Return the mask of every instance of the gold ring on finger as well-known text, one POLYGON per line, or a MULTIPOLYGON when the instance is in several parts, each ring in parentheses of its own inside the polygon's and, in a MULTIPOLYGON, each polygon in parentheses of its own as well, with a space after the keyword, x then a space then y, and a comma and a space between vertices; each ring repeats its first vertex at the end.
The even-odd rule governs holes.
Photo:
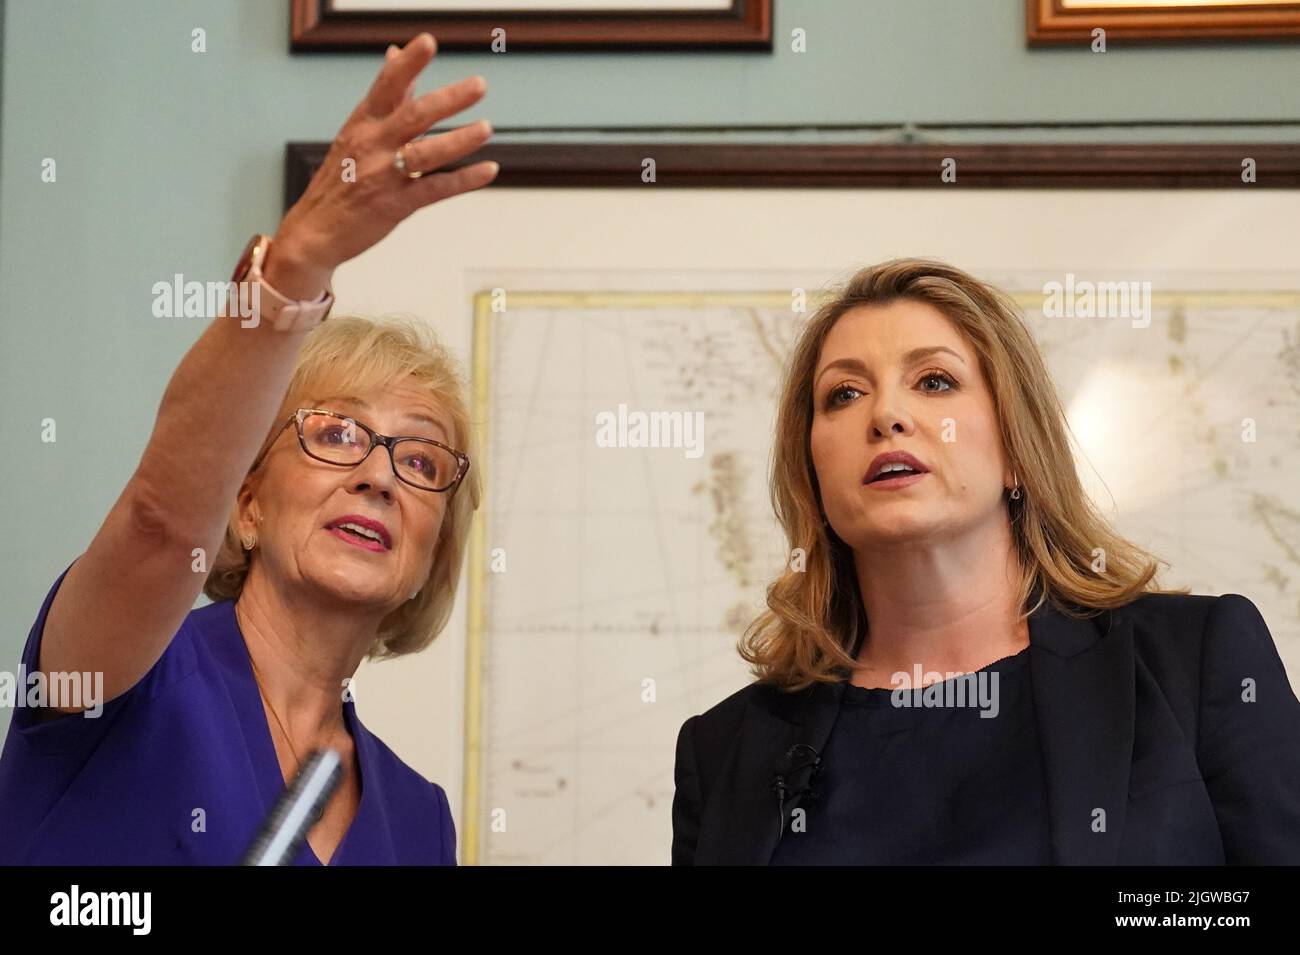
POLYGON ((398 171, 410 179, 417 179, 426 174, 422 171, 416 170, 413 171, 408 168, 408 163, 405 156, 405 149, 411 144, 408 142, 394 152, 393 165, 398 171))

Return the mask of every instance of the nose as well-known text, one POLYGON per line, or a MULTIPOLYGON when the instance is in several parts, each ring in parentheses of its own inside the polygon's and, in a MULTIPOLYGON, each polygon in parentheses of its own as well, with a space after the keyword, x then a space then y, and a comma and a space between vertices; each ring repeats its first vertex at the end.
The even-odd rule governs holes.
POLYGON ((376 492, 386 501, 393 499, 396 487, 397 478, 393 471, 388 449, 377 444, 364 460, 352 470, 349 476, 349 489, 357 493, 376 492))
POLYGON ((900 400, 894 397, 893 392, 886 392, 882 389, 871 412, 870 426, 873 437, 881 438, 887 435, 910 434, 913 428, 913 422, 902 405, 900 400))

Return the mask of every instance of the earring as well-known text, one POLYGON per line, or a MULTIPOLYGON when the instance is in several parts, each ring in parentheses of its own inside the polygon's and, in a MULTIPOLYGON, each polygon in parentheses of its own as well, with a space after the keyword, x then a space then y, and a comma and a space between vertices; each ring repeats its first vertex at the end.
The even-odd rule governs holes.
POLYGON ((1014 485, 1011 490, 1010 497, 1011 500, 1019 500, 1021 497, 1021 489, 1018 481, 1018 477, 1013 473, 1013 481, 1014 485))
POLYGON ((251 537, 241 537, 241 542, 244 550, 251 551, 256 543, 256 534, 251 537))
POLYGON ((420 593, 419 588, 410 594, 408 599, 413 599, 420 593))

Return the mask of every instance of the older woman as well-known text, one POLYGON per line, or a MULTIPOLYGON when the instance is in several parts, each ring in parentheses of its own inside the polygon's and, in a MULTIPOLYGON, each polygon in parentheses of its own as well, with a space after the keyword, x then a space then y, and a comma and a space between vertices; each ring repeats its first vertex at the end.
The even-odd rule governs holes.
POLYGON ((673 863, 830 864, 1157 864, 1300 863, 1300 707, 1265 622, 1248 598, 1180 595, 1154 587, 1157 561, 1117 535, 1090 506, 1076 474, 1065 417, 1039 353, 1008 298, 958 269, 930 260, 897 260, 860 271, 809 321, 795 349, 780 400, 772 481, 773 499, 795 557, 768 591, 768 608, 748 629, 740 648, 759 680, 684 724, 677 741, 673 863))
POLYGON ((455 835, 444 790, 412 770, 357 720, 351 682, 361 660, 415 652, 428 645, 447 620, 479 488, 468 470, 469 425, 458 376, 448 356, 415 326, 337 317, 327 320, 333 269, 377 242, 419 207, 489 184, 498 170, 492 162, 426 175, 479 149, 491 132, 485 122, 411 142, 428 128, 479 101, 486 83, 476 76, 413 99, 414 79, 435 53, 433 38, 423 33, 399 51, 392 47, 370 91, 343 126, 317 176, 271 238, 256 236, 235 274, 259 312, 216 318, 184 358, 165 391, 154 429, 138 467, 90 545, 53 584, 32 630, 22 659, 30 672, 103 674, 103 712, 16 710, 0 765, 0 863, 232 864, 238 862, 274 801, 311 751, 328 746, 342 755, 343 779, 295 859, 298 864, 455 864, 455 835), (191 611, 201 587, 216 603, 191 611))

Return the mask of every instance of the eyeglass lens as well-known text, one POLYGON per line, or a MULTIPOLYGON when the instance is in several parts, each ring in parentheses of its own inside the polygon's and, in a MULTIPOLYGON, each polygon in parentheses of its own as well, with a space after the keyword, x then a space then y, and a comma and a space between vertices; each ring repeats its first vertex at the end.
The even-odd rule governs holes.
MULTIPOLYGON (((357 464, 364 458, 370 446, 370 435, 350 419, 318 412, 304 416, 302 434, 310 454, 329 462, 344 465, 357 464)), ((433 490, 444 490, 452 485, 461 464, 454 454, 436 445, 413 439, 406 439, 394 443, 392 454, 399 476, 413 485, 433 490)))

